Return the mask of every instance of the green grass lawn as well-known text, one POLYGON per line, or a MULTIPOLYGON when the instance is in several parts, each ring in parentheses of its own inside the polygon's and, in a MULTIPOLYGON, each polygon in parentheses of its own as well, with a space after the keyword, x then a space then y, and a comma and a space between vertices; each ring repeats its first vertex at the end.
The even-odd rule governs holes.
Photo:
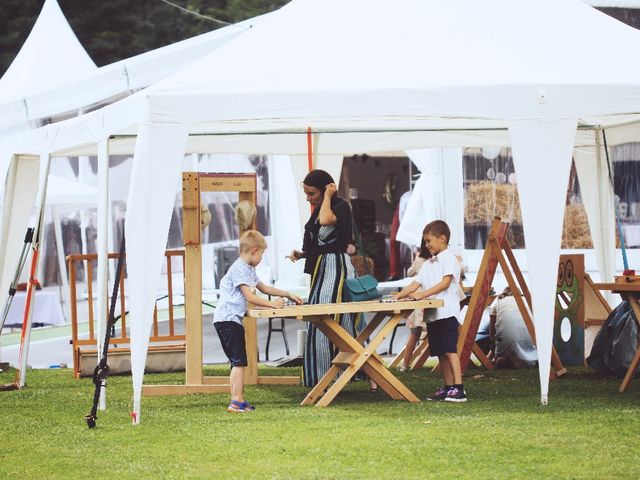
MULTIPOLYGON (((464 382, 470 399, 466 404, 430 403, 411 404, 391 400, 382 393, 369 393, 367 382, 352 382, 329 408, 301 407, 307 388, 284 386, 248 386, 247 398, 259 408, 252 414, 226 414, 227 394, 142 398, 142 423, 134 428, 130 423, 131 377, 109 377, 107 412, 98 413, 97 429, 88 429, 83 417, 91 408, 93 385, 90 379, 74 380, 69 370, 29 370, 25 390, 0 392, 0 479, 138 478, 143 479, 203 478, 239 479, 246 478, 387 478, 394 479, 417 478, 527 478, 636 478, 640 473, 640 379, 633 382, 625 394, 617 393, 619 378, 606 378, 585 369, 572 368, 564 378, 551 382, 549 406, 539 406, 538 371, 497 371, 470 370, 464 382)), ((398 375, 422 399, 439 384, 437 375, 426 370, 398 375)), ((146 383, 182 383, 182 374, 146 375, 146 383)), ((263 368, 261 374, 296 374, 298 369, 263 368)), ((13 371, 0 374, 0 384, 13 381, 13 371)), ((207 374, 225 374, 226 368, 209 368, 207 374)))

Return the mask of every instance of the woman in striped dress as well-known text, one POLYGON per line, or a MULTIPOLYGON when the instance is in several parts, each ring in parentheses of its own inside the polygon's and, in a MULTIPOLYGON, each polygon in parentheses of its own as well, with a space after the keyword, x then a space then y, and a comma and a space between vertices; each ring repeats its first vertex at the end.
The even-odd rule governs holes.
MULTIPOLYGON (((293 262, 305 258, 305 273, 312 275, 308 304, 338 303, 343 301, 344 279, 356 277, 347 249, 352 242, 352 218, 350 206, 345 200, 337 196, 337 187, 332 177, 324 170, 311 170, 303 181, 303 187, 307 200, 313 207, 313 211, 305 227, 302 251, 294 250, 290 257, 293 262)), ((307 333, 306 346, 304 354, 303 374, 304 386, 313 387, 331 367, 331 362, 337 351, 327 337, 309 322, 307 333)), ((336 321, 352 335, 356 333, 354 314, 335 315, 336 321)))

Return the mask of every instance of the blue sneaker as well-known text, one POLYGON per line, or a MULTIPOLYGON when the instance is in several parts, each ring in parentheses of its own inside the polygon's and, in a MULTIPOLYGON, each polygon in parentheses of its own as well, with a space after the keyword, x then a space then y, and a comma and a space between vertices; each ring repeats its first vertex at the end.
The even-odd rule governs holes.
POLYGON ((252 412, 256 410, 256 407, 246 401, 244 401, 243 403, 242 401, 242 406, 245 412, 252 412))
POLYGON ((228 406, 227 408, 227 412, 232 413, 246 413, 245 404, 245 402, 241 402, 233 400, 232 400, 228 406))

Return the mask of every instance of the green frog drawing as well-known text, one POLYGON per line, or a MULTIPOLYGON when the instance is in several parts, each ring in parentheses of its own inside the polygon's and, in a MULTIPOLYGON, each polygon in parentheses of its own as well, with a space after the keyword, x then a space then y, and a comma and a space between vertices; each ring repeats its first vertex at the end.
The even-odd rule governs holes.
POLYGON ((574 273, 573 261, 569 260, 560 264, 558 272, 555 309, 556 307, 556 317, 554 323, 554 346, 562 361, 567 364, 580 365, 584 363, 584 327, 580 325, 577 315, 583 301, 580 290, 578 278, 574 273), (562 338, 561 331, 561 326, 564 318, 568 318, 571 326, 570 337, 566 341, 562 338))

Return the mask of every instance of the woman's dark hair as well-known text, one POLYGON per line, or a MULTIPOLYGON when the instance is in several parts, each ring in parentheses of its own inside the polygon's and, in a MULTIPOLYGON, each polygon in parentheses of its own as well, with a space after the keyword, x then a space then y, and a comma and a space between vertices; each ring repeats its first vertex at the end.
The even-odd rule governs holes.
POLYGON ((423 234, 419 250, 418 256, 422 258, 427 259, 431 258, 432 256, 431 252, 428 249, 426 245, 426 240, 423 234))
POLYGON ((332 178, 330 174, 323 170, 318 169, 314 169, 309 172, 304 179, 302 183, 308 186, 317 188, 323 193, 327 185, 331 183, 335 183, 334 179, 332 178))

